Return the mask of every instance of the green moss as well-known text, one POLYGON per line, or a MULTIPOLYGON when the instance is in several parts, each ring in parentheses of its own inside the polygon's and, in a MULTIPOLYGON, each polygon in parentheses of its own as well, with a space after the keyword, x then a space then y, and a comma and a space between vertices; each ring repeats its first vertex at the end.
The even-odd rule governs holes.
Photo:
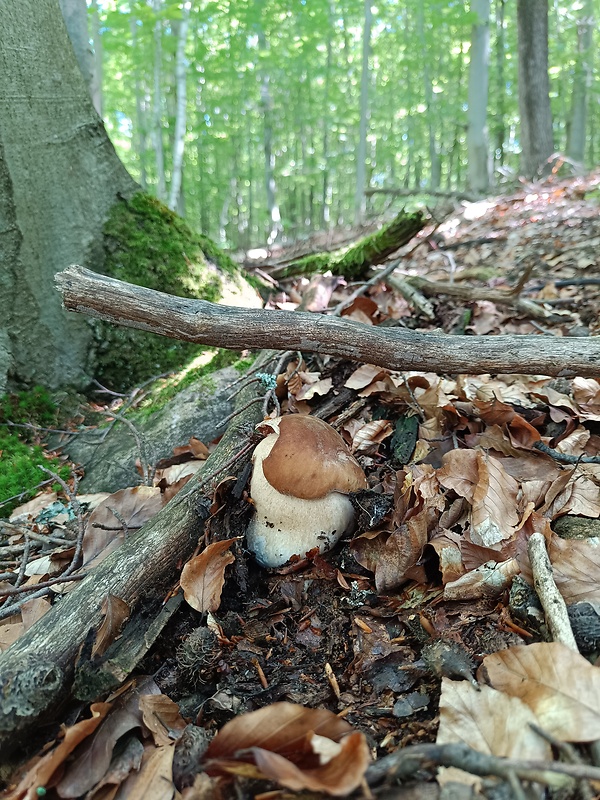
POLYGON ((7 423, 18 425, 32 425, 47 427, 54 424, 57 416, 57 408, 48 392, 43 387, 36 387, 30 391, 0 396, 0 517, 8 516, 15 507, 35 496, 36 488, 48 477, 40 470, 39 465, 45 466, 65 478, 69 477, 69 467, 61 466, 58 460, 47 457, 42 447, 36 443, 32 443, 36 435, 35 430, 24 428, 8 428, 7 423))
MULTIPOLYGON (((234 277, 241 275, 237 265, 208 238, 191 230, 185 221, 155 198, 140 191, 129 200, 122 199, 114 206, 104 229, 105 273, 115 278, 177 296, 217 301, 222 293, 222 272, 234 277)), ((207 350, 203 347, 107 323, 98 323, 95 374, 100 381, 113 389, 122 390, 127 389, 155 375, 175 370, 207 350)))
POLYGON ((207 361, 208 351, 203 353, 201 357, 190 362, 186 368, 172 375, 158 380, 150 389, 145 399, 136 410, 135 415, 138 419, 148 417, 164 407, 175 395, 193 383, 200 382, 207 392, 214 388, 214 384, 210 377, 211 373, 228 366, 232 366, 242 373, 247 371, 253 361, 253 357, 240 359, 239 354, 233 351, 223 349, 213 350, 214 355, 207 361))

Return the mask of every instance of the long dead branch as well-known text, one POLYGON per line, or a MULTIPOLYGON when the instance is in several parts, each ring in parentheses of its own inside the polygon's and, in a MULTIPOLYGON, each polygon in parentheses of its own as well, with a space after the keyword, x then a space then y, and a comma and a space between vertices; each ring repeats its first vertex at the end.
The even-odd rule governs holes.
POLYGON ((414 370, 444 373, 518 373, 557 376, 595 376, 600 372, 600 337, 582 338, 565 338, 541 336, 459 336, 370 326, 329 316, 305 313, 248 309, 223 306, 204 301, 175 297, 99 275, 79 266, 72 266, 57 274, 55 279, 67 309, 119 324, 186 341, 232 349, 259 348, 286 350, 290 349, 332 355, 397 370, 414 370))

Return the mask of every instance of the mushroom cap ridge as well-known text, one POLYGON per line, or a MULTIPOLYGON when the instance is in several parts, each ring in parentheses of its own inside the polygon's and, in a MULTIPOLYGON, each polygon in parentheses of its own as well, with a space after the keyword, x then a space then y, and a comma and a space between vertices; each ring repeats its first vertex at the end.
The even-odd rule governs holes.
POLYGON ((263 473, 269 484, 282 494, 304 499, 315 499, 323 497, 333 491, 347 493, 364 489, 368 486, 363 470, 350 452, 342 437, 327 423, 315 417, 302 415, 288 415, 263 423, 263 427, 278 433, 278 437, 269 454, 262 462, 263 473))

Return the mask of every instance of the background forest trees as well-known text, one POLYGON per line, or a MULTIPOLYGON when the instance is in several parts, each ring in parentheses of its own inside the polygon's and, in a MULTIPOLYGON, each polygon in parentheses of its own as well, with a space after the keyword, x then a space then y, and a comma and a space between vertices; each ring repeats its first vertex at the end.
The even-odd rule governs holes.
MULTIPOLYGON (((246 248, 285 235, 290 238, 383 211, 390 196, 372 191, 388 188, 483 191, 514 179, 519 172, 523 133, 519 123, 517 18, 537 35, 545 25, 534 16, 547 13, 549 90, 552 114, 551 131, 545 121, 544 157, 558 150, 587 167, 596 163, 600 117, 598 75, 592 60, 595 24, 600 16, 600 0, 524 0, 520 3, 503 0, 415 0, 371 2, 363 0, 300 0, 294 4, 280 0, 185 0, 94 0, 90 8, 91 32, 97 56, 102 55, 104 120, 124 162, 134 178, 187 216, 188 221, 227 247, 246 248)), ((525 158, 523 174, 535 172, 525 158)))

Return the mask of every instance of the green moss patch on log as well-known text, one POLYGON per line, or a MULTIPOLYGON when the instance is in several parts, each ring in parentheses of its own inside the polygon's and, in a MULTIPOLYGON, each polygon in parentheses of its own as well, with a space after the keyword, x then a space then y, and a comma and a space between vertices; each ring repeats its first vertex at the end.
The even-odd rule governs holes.
POLYGON ((307 256, 292 263, 283 270, 276 272, 278 279, 303 274, 313 274, 329 270, 335 275, 340 275, 350 280, 359 280, 365 278, 370 267, 381 263, 390 255, 410 241, 425 225, 422 211, 410 213, 403 210, 388 223, 374 233, 361 239, 353 245, 343 251, 329 254, 316 254, 307 256))
MULTIPOLYGON (((217 301, 222 297, 224 274, 233 280, 242 280, 238 266, 208 238, 192 230, 184 220, 155 198, 140 191, 130 199, 121 199, 113 208, 104 229, 105 273, 115 278, 177 296, 217 301)), ((189 343, 106 323, 93 323, 96 333, 96 351, 94 355, 94 375, 99 381, 115 390, 126 390, 156 375, 178 369, 207 349, 189 343)))

